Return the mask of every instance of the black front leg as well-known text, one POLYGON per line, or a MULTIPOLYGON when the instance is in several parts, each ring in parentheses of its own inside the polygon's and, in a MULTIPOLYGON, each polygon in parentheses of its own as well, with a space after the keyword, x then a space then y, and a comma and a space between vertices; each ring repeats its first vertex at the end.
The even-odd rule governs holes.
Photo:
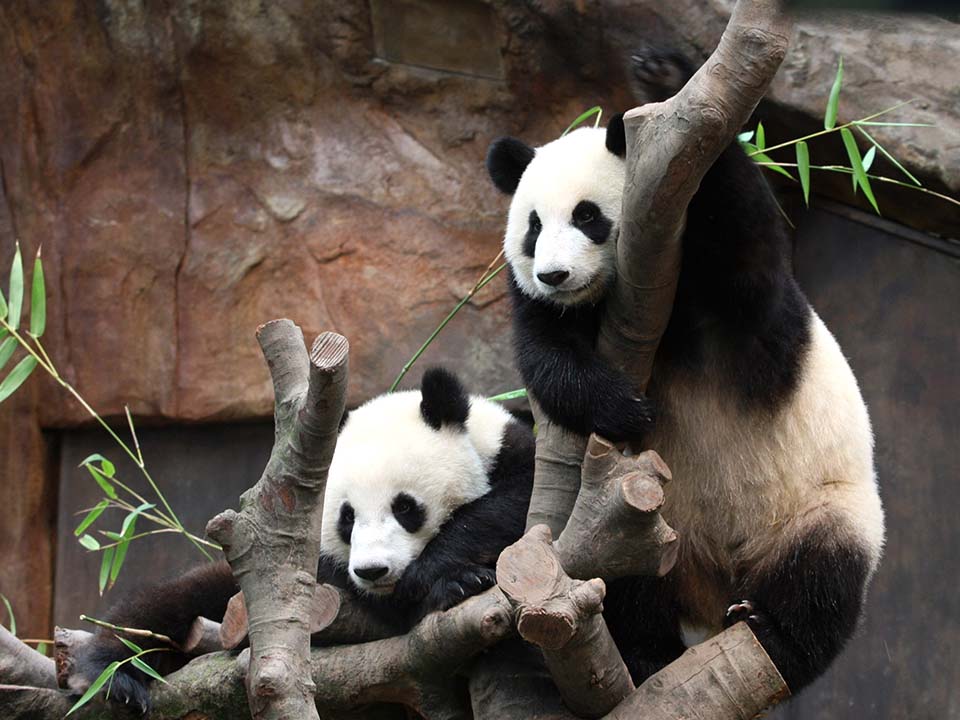
POLYGON ((653 403, 634 390, 625 375, 614 368, 601 358, 594 347, 597 329, 598 309, 594 307, 559 308, 528 298, 511 282, 514 299, 515 340, 519 370, 526 386, 550 418, 565 428, 582 435, 593 432, 613 442, 639 440, 652 428, 655 416, 653 403))

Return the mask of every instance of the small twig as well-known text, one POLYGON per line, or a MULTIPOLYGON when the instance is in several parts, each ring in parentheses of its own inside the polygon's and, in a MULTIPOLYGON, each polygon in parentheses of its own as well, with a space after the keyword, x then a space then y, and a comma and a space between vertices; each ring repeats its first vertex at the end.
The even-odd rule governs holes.
POLYGON ((81 614, 80 619, 124 634, 133 636, 153 639, 167 644, 175 648, 179 648, 179 645, 168 636, 143 629, 124 627, 115 625, 105 621, 94 618, 81 614))

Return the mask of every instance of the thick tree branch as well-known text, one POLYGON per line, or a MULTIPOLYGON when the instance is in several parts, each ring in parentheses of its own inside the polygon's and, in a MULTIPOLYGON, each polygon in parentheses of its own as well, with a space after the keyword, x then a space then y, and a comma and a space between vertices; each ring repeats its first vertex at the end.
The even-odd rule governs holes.
POLYGON ((54 662, 22 642, 0 624, 0 683, 12 685, 31 685, 39 687, 56 688, 57 682, 54 662))
POLYGON ((255 720, 278 720, 285 717, 317 718, 313 686, 308 669, 309 647, 309 619, 319 555, 320 522, 326 478, 344 405, 347 379, 348 342, 341 336, 327 332, 318 337, 308 358, 300 329, 288 320, 277 320, 260 327, 257 335, 273 381, 276 399, 275 419, 276 437, 272 454, 259 482, 241 496, 241 512, 224 511, 208 523, 207 533, 220 543, 243 592, 250 623, 250 667, 246 679, 251 713, 255 720))
MULTIPOLYGON (((314 648, 309 657, 309 671, 317 693, 310 701, 330 716, 338 716, 350 709, 373 703, 396 703, 408 706, 429 719, 469 718, 469 712, 450 679, 475 655, 514 633, 512 606, 499 589, 494 588, 447 611, 429 615, 408 634, 362 644, 314 648)), ((151 684, 151 720, 183 720, 196 717, 237 718, 250 716, 244 689, 250 651, 246 650, 238 656, 220 652, 202 656, 166 678, 167 682, 151 684)), ((76 699, 65 692, 38 688, 4 688, 0 688, 0 717, 35 718, 39 720, 60 720, 76 699)), ((130 717, 128 709, 97 697, 72 716, 80 720, 130 717)))
POLYGON ((555 544, 564 569, 572 577, 582 579, 601 577, 608 580, 629 576, 644 575, 662 576, 672 568, 676 560, 678 545, 676 532, 665 523, 659 513, 664 497, 662 484, 670 479, 670 471, 656 452, 648 451, 638 456, 623 456, 610 442, 591 434, 583 466, 581 489, 567 525, 555 544))
POLYGON ((561 568, 561 560, 551 542, 552 538, 548 526, 540 525, 530 530, 524 537, 501 554, 497 567, 498 585, 518 610, 517 625, 520 636, 542 648, 546 664, 567 707, 580 717, 598 718, 611 710, 634 689, 628 672, 600 613, 605 587, 602 580, 579 581, 571 579, 561 568))
POLYGON ((669 320, 678 279, 682 254, 681 238, 686 209, 707 170, 730 143, 762 98, 786 53, 791 27, 777 0, 739 0, 715 52, 675 97, 661 103, 652 103, 635 108, 624 115, 627 138, 627 164, 617 262, 617 278, 608 298, 598 340, 598 351, 631 378, 638 391, 646 390, 658 345, 669 320))

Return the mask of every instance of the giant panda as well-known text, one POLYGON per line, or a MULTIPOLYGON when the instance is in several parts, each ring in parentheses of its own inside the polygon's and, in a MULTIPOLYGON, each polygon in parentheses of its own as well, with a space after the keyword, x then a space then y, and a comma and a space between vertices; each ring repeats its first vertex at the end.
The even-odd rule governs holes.
MULTIPOLYGON (((625 377, 594 352, 603 299, 614 277, 626 151, 623 121, 617 116, 605 129, 581 128, 536 149, 515 138, 500 138, 488 149, 487 168, 495 186, 511 197, 504 238, 518 363, 525 384, 552 420, 577 433, 596 432, 610 439, 638 441, 662 454, 675 478, 667 486, 662 516, 678 531, 681 543, 676 567, 663 578, 630 578, 610 583, 604 615, 633 678, 638 684, 698 642, 740 619, 747 621, 794 694, 823 672, 855 631, 869 580, 878 566, 884 537, 884 518, 875 478, 871 424, 857 382, 833 336, 808 303, 791 272, 791 244, 774 199, 758 168, 735 143, 725 150, 705 176, 687 211, 679 284, 672 313, 654 363, 646 397, 636 394, 625 377)), ((665 100, 682 86, 692 71, 676 54, 647 49, 632 57, 632 71, 650 100, 665 100)))
MULTIPOLYGON (((324 500, 318 580, 344 586, 371 610, 402 632, 429 612, 446 609, 495 584, 495 564, 501 550, 521 537, 533 482, 534 442, 532 428, 494 402, 467 394, 458 378, 440 367, 425 371, 420 389, 378 396, 348 414, 344 419, 328 474, 324 500)), ((117 626, 149 629, 182 644, 196 616, 219 619, 238 588, 228 565, 222 562, 199 567, 169 581, 143 587, 114 604, 103 619, 117 626)), ((90 642, 77 654, 68 684, 76 692, 84 692, 109 664, 131 656, 112 631, 99 627, 90 642)), ((112 699, 148 709, 147 676, 127 663, 115 674, 109 693, 112 699)), ((184 664, 188 658, 176 652, 146 654, 143 658, 165 674, 184 664)), ((136 639, 142 647, 160 647, 156 642, 136 639)))

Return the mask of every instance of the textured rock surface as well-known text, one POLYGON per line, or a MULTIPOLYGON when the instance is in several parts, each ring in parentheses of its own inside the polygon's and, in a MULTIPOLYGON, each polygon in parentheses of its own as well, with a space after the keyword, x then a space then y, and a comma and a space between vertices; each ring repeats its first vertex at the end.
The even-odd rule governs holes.
MULTIPOLYGON (((309 336, 330 327, 351 337, 356 352, 352 403, 385 388, 404 361, 496 252, 504 202, 487 184, 481 165, 486 144, 505 130, 544 141, 582 109, 597 102, 612 110, 629 103, 621 63, 622 49, 640 34, 661 39, 664 27, 674 22, 682 38, 705 53, 720 34, 729 3, 603 2, 543 2, 535 12, 518 2, 493 2, 505 81, 377 61, 367 2, 173 4, 170 10, 128 2, 5 3, 0 58, 8 73, 0 88, 0 130, 6 217, 28 249, 44 242, 53 288, 51 342, 58 360, 97 408, 115 414, 127 401, 138 416, 198 419, 265 415, 270 395, 251 332, 266 319, 287 315, 303 324, 309 336)), ((912 116, 938 122, 937 130, 877 131, 911 165, 954 189, 960 188, 960 108, 952 62, 960 50, 957 26, 939 19, 802 21, 773 100, 818 116, 840 51, 846 55, 847 77, 842 116, 852 117, 912 96, 922 98, 912 116)), ((512 386, 503 285, 497 282, 449 328, 425 360, 456 362, 485 391, 512 386)), ((41 414, 46 425, 80 420, 77 409, 53 396, 41 414)))

